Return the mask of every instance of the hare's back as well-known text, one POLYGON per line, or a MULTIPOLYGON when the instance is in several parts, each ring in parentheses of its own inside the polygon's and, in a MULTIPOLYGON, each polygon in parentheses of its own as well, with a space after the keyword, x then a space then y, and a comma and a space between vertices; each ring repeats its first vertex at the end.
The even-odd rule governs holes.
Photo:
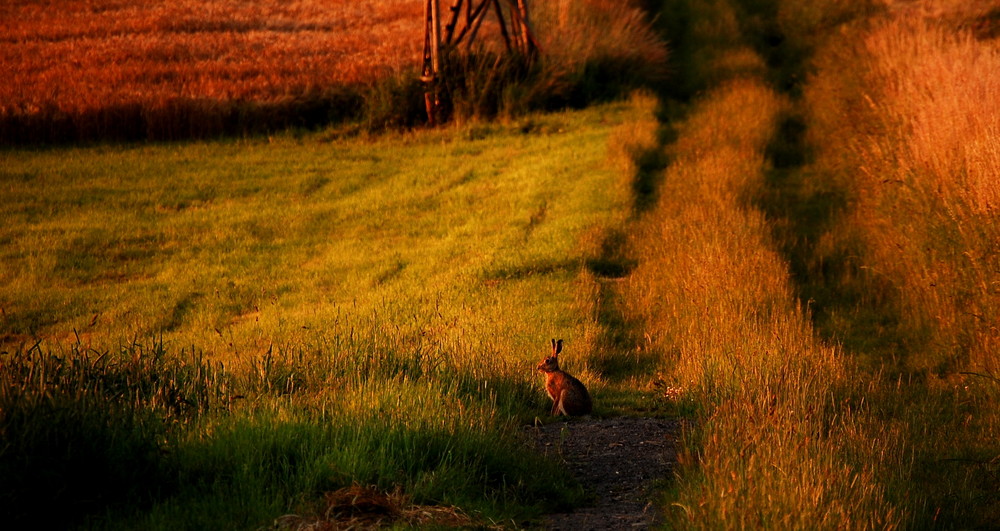
POLYGON ((564 392, 563 395, 563 406, 567 413, 571 415, 583 415, 590 414, 592 410, 592 400, 584 384, 574 377, 567 374, 563 381, 564 392))

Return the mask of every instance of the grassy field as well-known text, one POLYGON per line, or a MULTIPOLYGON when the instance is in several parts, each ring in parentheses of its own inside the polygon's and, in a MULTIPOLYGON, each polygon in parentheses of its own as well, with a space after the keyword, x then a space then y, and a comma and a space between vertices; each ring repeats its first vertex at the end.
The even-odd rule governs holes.
POLYGON ((607 381, 592 368, 607 355, 599 346, 603 326, 596 318, 594 262, 604 264, 602 245, 623 223, 632 197, 630 173, 634 122, 650 122, 654 99, 641 97, 628 102, 509 123, 333 142, 322 133, 243 141, 4 152, 1 305, 2 309, 4 429, 4 491, 25 520, 36 518, 33 497, 58 482, 62 499, 96 515, 133 495, 146 510, 126 522, 143 526, 258 526, 286 512, 302 511, 319 493, 355 483, 401 489, 418 502, 461 506, 478 520, 518 518, 579 499, 578 490, 551 464, 524 455, 511 428, 546 411, 534 367, 552 335, 566 339, 565 363, 601 398, 607 381), (58 443, 90 430, 96 443, 66 452, 58 443), (93 463, 124 462, 95 481, 93 463), (73 492, 83 487, 95 494, 81 501, 73 492), (35 425, 41 415, 59 419, 48 426, 35 425), (150 484, 130 471, 150 470, 150 484))
POLYGON ((4 87, 4 101, 36 106, 57 101, 68 109, 93 106, 110 97, 124 103, 144 97, 157 100, 172 96, 214 99, 274 99, 315 86, 343 83, 372 82, 389 72, 402 70, 420 56, 422 43, 422 4, 395 0, 326 3, 310 1, 287 4, 259 0, 237 4, 217 1, 137 2, 117 0, 97 2, 70 0, 51 8, 30 2, 9 2, 2 7, 4 64, 21 75, 4 87), (93 83, 71 84, 71 76, 93 77, 93 83), (58 96, 48 93, 59 82, 67 85, 58 96))

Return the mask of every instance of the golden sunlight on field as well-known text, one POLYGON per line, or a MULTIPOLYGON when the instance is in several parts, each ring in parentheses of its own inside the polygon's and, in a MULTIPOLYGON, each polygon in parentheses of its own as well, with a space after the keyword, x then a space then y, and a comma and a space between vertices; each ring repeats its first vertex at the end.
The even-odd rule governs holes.
POLYGON ((137 0, 71 0, 59 2, 12 1, 0 4, 0 68, 6 81, 0 85, 0 111, 3 115, 48 112, 76 113, 116 105, 164 105, 177 98, 272 102, 336 85, 367 83, 419 63, 421 42, 421 3, 404 0, 310 0, 287 2, 276 0, 250 0, 235 2, 216 0, 141 1, 137 0))

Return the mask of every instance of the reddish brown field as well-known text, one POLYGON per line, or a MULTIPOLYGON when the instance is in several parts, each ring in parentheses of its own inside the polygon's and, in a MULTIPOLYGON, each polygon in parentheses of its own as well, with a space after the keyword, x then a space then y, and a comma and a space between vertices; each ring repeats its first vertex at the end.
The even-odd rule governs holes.
MULTIPOLYGON (((423 3, 419 0, 172 0, 5 0, 0 7, 0 144, 27 144, 105 140, 168 140, 263 132, 288 127, 310 127, 357 118, 373 128, 419 123, 424 114, 418 81, 424 40, 423 3)), ((577 94, 591 63, 607 70, 598 79, 655 79, 665 61, 667 51, 647 21, 647 14, 630 0, 564 0, 533 3, 530 19, 546 65, 535 85, 518 90, 538 102, 587 100, 577 94)), ((471 94, 464 103, 454 99, 455 114, 497 114, 508 80, 497 81, 494 73, 476 72, 492 63, 484 62, 468 71, 450 91, 471 94)), ((500 49, 498 27, 489 13, 473 46, 486 51, 500 49)), ((452 2, 442 2, 443 12, 452 2)))
POLYGON ((0 71, 5 82, 0 83, 0 140, 18 143, 26 139, 12 138, 16 133, 58 138, 58 132, 44 129, 65 128, 67 137, 87 137, 117 126, 148 129, 134 132, 138 136, 184 136, 191 131, 170 132, 171 127, 192 128, 192 123, 157 124, 156 115, 178 115, 177 109, 203 114, 206 109, 215 109, 217 121, 232 120, 233 110, 273 106, 277 113, 295 99, 312 98, 334 87, 363 85, 419 65, 423 41, 422 3, 414 0, 244 0, 240 2, 217 0, 79 0, 47 1, 9 0, 0 4, 0 71))

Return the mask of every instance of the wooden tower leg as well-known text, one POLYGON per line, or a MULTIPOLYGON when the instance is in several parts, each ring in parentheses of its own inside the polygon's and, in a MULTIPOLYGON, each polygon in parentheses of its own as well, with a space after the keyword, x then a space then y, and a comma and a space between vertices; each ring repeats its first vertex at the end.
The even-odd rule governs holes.
POLYGON ((428 124, 432 126, 436 125, 439 105, 439 101, 437 85, 440 72, 440 57, 441 35, 439 0, 425 0, 425 37, 423 57, 423 69, 421 79, 426 86, 424 97, 425 107, 427 114, 428 124))
MULTIPOLYGON (((529 21, 528 0, 450 0, 450 13, 445 21, 441 21, 440 0, 424 0, 425 12, 425 32, 421 81, 425 84, 424 99, 428 124, 434 126, 446 118, 448 93, 442 89, 441 78, 447 74, 448 66, 441 63, 464 48, 466 52, 471 51, 479 29, 491 10, 495 12, 499 32, 504 44, 506 54, 529 64, 540 50, 529 21)), ((493 68, 498 68, 503 56, 499 54, 493 68)))

